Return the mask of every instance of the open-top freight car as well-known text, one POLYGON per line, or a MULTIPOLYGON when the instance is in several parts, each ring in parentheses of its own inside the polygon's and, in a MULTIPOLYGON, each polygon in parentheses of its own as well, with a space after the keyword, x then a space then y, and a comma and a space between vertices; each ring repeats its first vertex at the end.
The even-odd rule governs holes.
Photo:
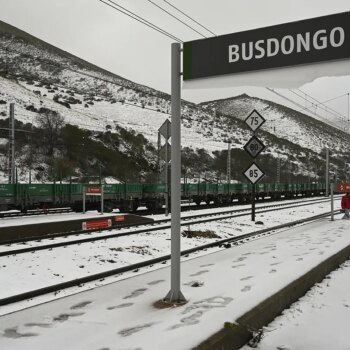
MULTIPOLYGON (((99 184, 68 183, 34 184, 0 184, 0 211, 15 209, 23 211, 31 209, 43 209, 65 207, 70 207, 76 211, 83 211, 83 192, 85 187, 100 186, 99 184)), ((122 212, 129 211, 136 211, 138 207, 144 206, 153 211, 160 209, 165 204, 166 188, 163 183, 120 183, 118 184, 103 184, 104 202, 104 212, 110 212, 114 209, 118 209, 122 212)), ((202 182, 181 184, 181 198, 199 205, 204 202, 208 205, 212 203, 217 204, 228 204, 235 200, 242 203, 252 201, 252 185, 247 183, 217 183, 202 182)), ((256 187, 255 196, 257 200, 269 197, 273 199, 288 198, 299 196, 312 196, 324 194, 325 190, 325 183, 258 183, 256 187)), ((86 196, 86 210, 101 210, 101 196, 86 196)))
MULTIPOLYGON (((26 184, 18 183, 16 184, 0 184, 0 210, 4 211, 12 209, 16 209, 24 212, 31 209, 42 209, 66 207, 70 207, 76 211, 83 211, 83 192, 85 187, 99 187, 99 184, 93 184, 71 183, 65 184, 61 183, 41 184, 26 184)), ((137 183, 123 183, 119 184, 103 184, 104 200, 104 211, 109 212, 117 208, 121 211, 135 211, 141 203, 143 194, 143 184, 137 183)), ((101 210, 101 197, 97 196, 86 196, 86 210, 101 210)))

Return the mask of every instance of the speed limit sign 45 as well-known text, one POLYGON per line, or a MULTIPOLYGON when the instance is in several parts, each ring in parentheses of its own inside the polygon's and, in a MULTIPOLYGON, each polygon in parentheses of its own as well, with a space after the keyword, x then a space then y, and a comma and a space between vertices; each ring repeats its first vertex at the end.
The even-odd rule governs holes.
POLYGON ((253 184, 257 183, 265 174, 257 165, 256 163, 252 163, 247 170, 243 173, 246 178, 253 184))

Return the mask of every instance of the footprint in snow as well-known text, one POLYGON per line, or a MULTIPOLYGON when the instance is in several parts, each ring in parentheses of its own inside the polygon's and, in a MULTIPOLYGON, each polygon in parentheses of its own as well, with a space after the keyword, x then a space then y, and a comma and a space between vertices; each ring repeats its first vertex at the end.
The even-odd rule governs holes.
POLYGON ((246 286, 242 289, 241 290, 242 292, 246 292, 250 291, 252 286, 246 285, 248 286, 246 286))

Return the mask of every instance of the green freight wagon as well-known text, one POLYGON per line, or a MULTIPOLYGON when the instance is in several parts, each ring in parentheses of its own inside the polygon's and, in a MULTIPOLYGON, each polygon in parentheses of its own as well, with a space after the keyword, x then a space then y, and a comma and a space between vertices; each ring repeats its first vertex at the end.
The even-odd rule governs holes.
POLYGON ((3 211, 16 208, 16 199, 17 189, 15 184, 0 184, 0 211, 3 211))
MULTIPOLYGON (((148 184, 143 184, 143 192, 142 201, 143 205, 147 207, 147 209, 151 211, 160 210, 163 206, 165 204, 166 190, 166 185, 163 183, 146 183, 148 184)), ((170 183, 168 186, 169 190, 169 195, 170 193, 170 183)), ((183 191, 183 183, 181 186, 181 191, 183 191)), ((169 206, 170 204, 170 198, 169 200, 169 206)))

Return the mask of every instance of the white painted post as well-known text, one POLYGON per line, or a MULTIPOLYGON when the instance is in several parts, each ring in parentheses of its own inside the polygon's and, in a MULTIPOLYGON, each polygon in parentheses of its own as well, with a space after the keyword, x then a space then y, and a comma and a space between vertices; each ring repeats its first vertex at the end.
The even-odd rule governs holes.
POLYGON ((173 43, 171 47, 171 133, 172 137, 171 148, 172 159, 171 174, 171 289, 164 299, 165 302, 180 303, 185 303, 186 299, 181 292, 180 287, 180 266, 181 248, 180 244, 181 202, 181 74, 180 70, 181 66, 181 47, 179 43, 173 43))

